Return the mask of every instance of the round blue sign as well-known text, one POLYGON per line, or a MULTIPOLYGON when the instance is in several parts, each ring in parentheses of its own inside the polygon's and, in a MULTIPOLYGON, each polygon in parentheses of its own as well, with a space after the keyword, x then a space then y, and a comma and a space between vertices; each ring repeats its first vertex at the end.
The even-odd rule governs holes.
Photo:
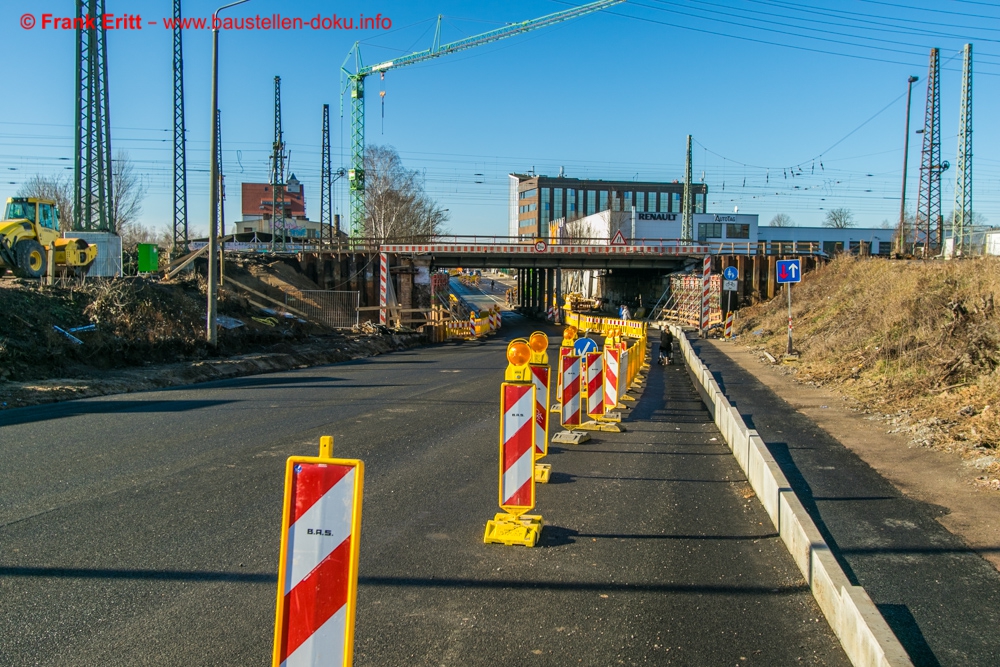
POLYGON ((576 341, 574 345, 574 351, 576 355, 582 355, 586 353, 598 351, 598 345, 594 340, 587 338, 581 338, 576 341))
POLYGON ((738 280, 738 269, 734 266, 729 266, 724 270, 723 275, 725 280, 738 280))

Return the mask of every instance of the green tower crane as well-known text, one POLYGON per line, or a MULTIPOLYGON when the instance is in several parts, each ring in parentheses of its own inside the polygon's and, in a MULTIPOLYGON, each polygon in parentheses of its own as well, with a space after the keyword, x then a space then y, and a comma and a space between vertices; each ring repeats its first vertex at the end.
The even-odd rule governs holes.
POLYGON ((365 211, 365 183, 364 164, 365 142, 364 116, 365 112, 364 93, 365 78, 374 73, 384 74, 388 70, 410 65, 496 41, 605 9, 625 1, 621 0, 600 0, 527 21, 515 23, 477 35, 445 44, 440 44, 441 17, 439 15, 433 43, 430 49, 419 51, 391 60, 368 66, 363 65, 359 45, 357 41, 348 53, 342 66, 342 80, 346 76, 347 84, 343 92, 349 92, 351 99, 350 119, 351 123, 351 164, 348 173, 350 197, 350 213, 351 235, 357 237, 363 236, 365 211), (347 69, 353 53, 354 59, 354 72, 347 69))

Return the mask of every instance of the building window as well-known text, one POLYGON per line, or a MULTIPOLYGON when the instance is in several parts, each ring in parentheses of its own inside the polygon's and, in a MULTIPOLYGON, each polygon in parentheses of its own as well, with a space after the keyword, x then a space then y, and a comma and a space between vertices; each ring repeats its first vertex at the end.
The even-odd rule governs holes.
POLYGON ((829 255, 833 255, 838 253, 843 252, 844 247, 842 242, 832 241, 824 241, 823 244, 823 251, 829 255))
POLYGON ((657 212, 665 213, 669 211, 669 193, 661 192, 658 198, 658 205, 657 212))
POLYGON ((599 191, 598 194, 598 205, 597 210, 598 212, 606 210, 609 208, 608 195, 608 191, 599 191))
POLYGON ((553 191, 553 209, 554 213, 552 219, 559 219, 565 217, 564 206, 564 188, 555 188, 553 191))
POLYGON ((670 212, 682 212, 681 203, 681 193, 677 192, 673 192, 671 195, 671 201, 670 212))
POLYGON ((749 232, 750 226, 747 224, 726 224, 726 238, 731 239, 749 239, 749 232))
POLYGON ((566 217, 571 218, 576 217, 577 205, 577 191, 574 189, 566 189, 566 217))
POLYGON ((594 214, 596 211, 596 191, 586 191, 586 202, 585 215, 588 216, 594 214))
POLYGON ((702 193, 695 193, 695 212, 700 213, 705 213, 705 195, 702 193))
POLYGON ((519 193, 519 198, 521 199, 534 198, 537 194, 537 189, 531 189, 519 193))
POLYGON ((699 223, 698 228, 698 240, 701 241, 714 238, 722 238, 722 223, 699 223))

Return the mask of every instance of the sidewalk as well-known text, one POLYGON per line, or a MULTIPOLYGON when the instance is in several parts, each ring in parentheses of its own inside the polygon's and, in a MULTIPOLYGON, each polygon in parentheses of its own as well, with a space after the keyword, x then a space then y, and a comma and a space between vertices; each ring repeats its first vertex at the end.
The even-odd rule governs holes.
POLYGON ((750 427, 757 429, 851 580, 864 587, 910 655, 915 665, 1000 664, 1000 637, 992 630, 1000 620, 1000 573, 938 522, 947 510, 903 495, 898 489, 814 421, 789 404, 726 353, 724 344, 693 339, 691 343, 750 427))

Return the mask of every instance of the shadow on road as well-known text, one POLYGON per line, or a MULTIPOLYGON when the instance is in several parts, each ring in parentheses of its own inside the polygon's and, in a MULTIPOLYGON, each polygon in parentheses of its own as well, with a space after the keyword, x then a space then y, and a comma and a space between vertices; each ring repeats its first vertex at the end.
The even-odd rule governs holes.
POLYGON ((109 400, 91 401, 86 400, 55 404, 49 404, 18 409, 0 413, 0 427, 5 426, 39 422, 91 414, 152 413, 176 413, 211 408, 236 402, 232 400, 174 400, 170 401, 158 400, 141 401, 137 400, 109 400))

